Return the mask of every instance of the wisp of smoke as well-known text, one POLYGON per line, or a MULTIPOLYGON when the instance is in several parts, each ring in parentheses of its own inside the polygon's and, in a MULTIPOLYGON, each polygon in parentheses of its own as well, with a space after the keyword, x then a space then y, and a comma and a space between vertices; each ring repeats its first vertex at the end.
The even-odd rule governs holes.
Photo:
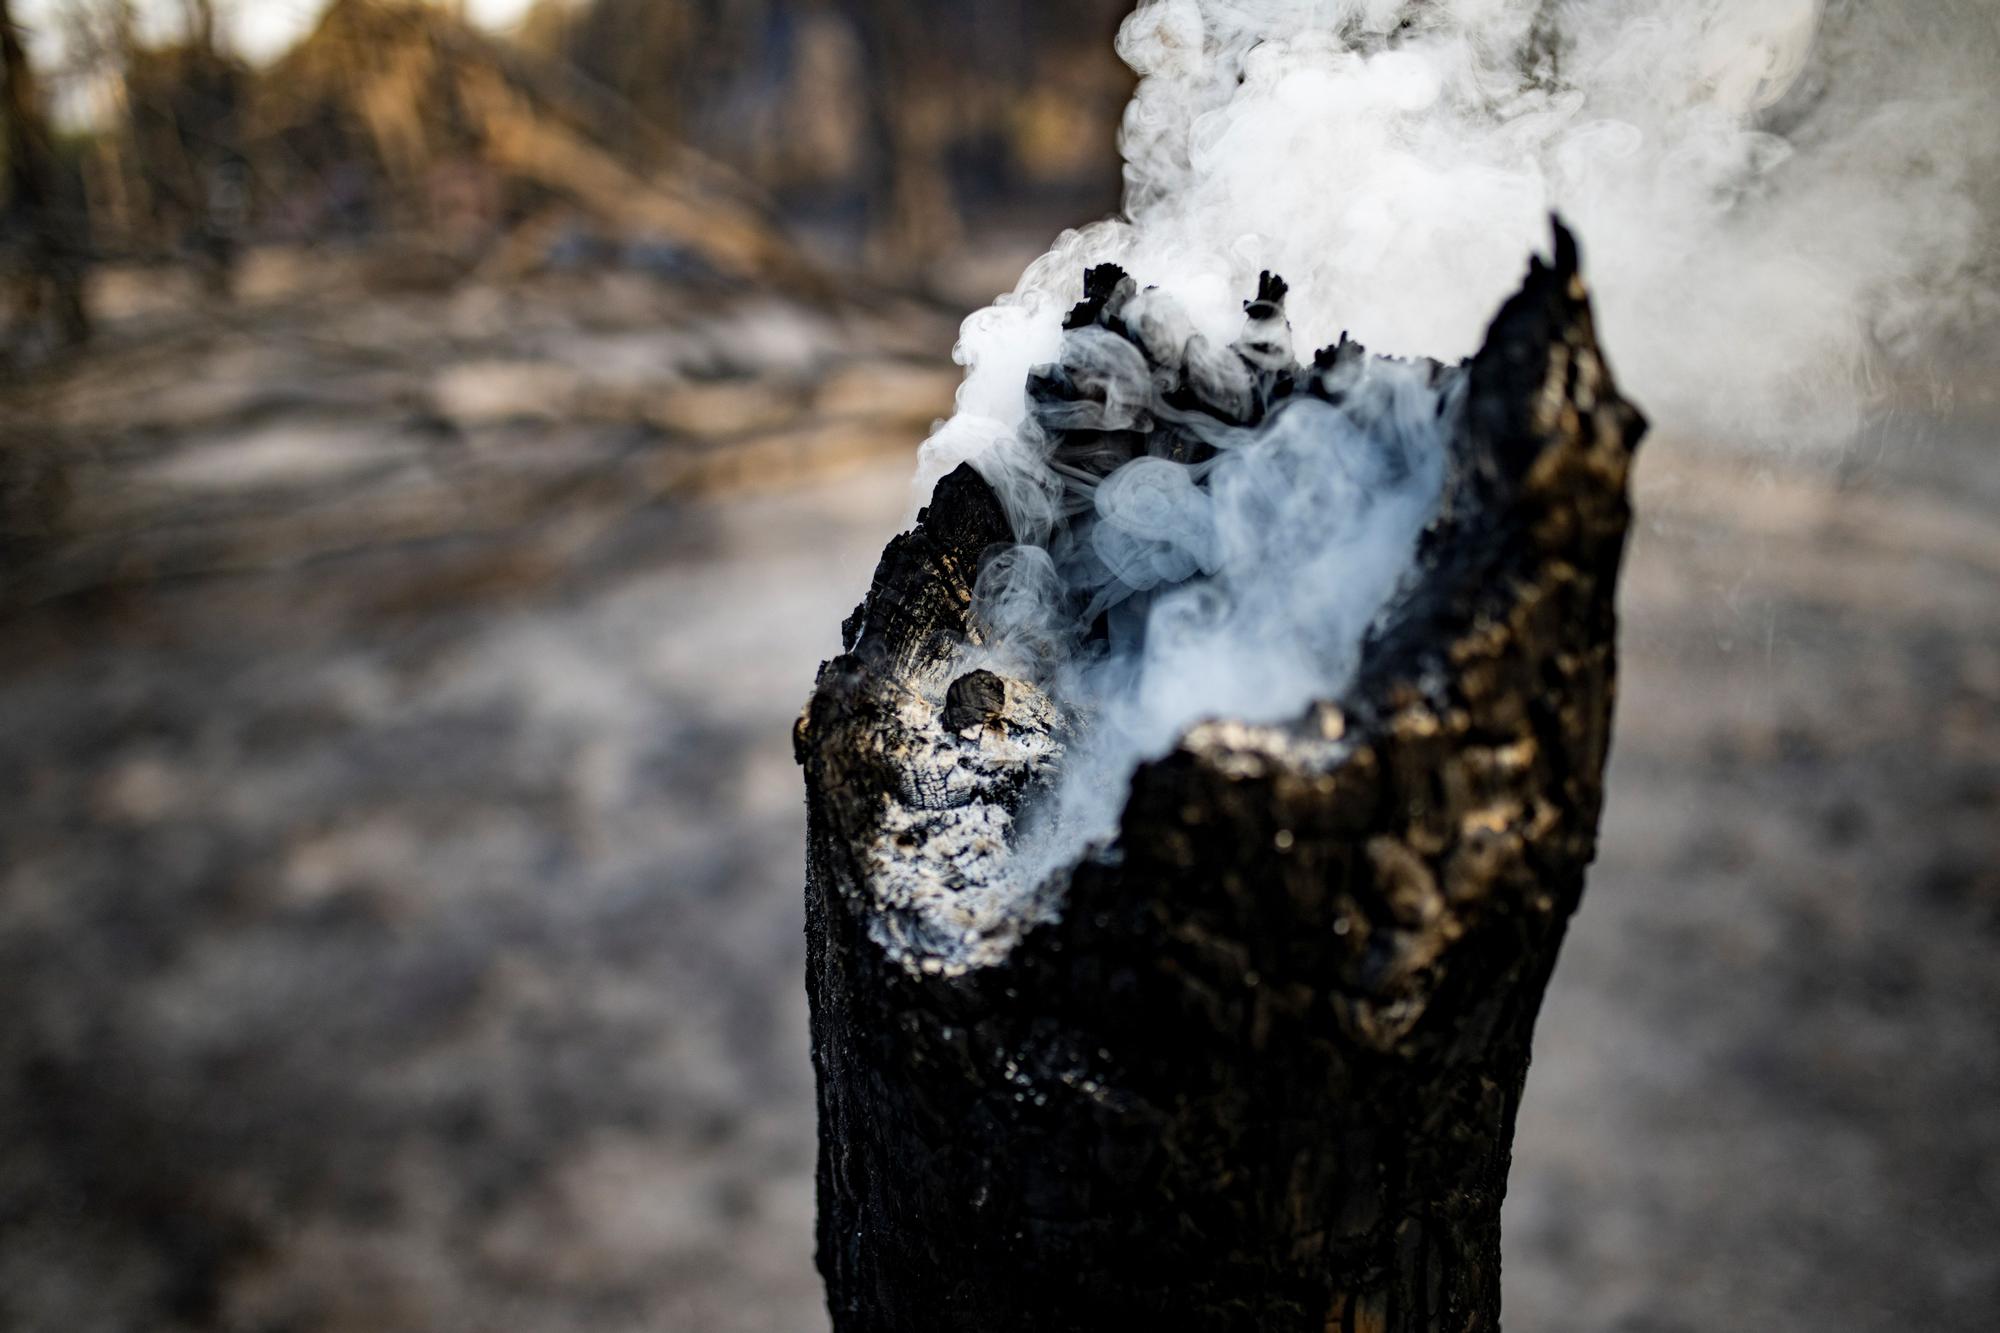
POLYGON ((968 368, 955 413, 923 447, 918 490, 969 460, 1001 497, 1020 544, 988 560, 974 596, 982 637, 967 659, 1041 682, 1079 723, 1057 784, 1016 842, 1017 874, 1039 874, 1111 830, 1132 768, 1204 716, 1276 721, 1340 690, 1371 620, 1396 588, 1434 504, 1456 379, 1436 364, 1332 357, 1296 378, 1315 391, 1266 402, 1273 376, 1291 376, 1292 351, 1357 338, 1383 353, 1456 359, 1470 353, 1556 210, 1584 238, 1600 326, 1627 391, 1664 430, 1799 447, 1838 443, 1863 421, 1875 356, 1930 325, 1946 298, 1965 300, 1987 239, 1973 192, 2000 125, 1987 57, 1997 46, 1987 14, 1968 45, 1934 12, 1841 7, 1832 30, 1819 0, 1147 0, 1124 22, 1117 49, 1141 78, 1124 121, 1125 214, 1064 235, 1007 297, 966 321, 957 356, 968 368), (1221 411, 1189 412, 1176 390, 1192 385, 1221 411), (1088 318, 1064 323, 1093 269, 1088 318))

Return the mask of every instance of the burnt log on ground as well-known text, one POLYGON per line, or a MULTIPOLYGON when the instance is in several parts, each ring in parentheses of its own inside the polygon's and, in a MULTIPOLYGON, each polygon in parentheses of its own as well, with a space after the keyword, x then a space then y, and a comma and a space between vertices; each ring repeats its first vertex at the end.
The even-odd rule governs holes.
POLYGON ((808 980, 820 1118, 818 1259, 838 1330, 1475 1330, 1499 1326, 1500 1212, 1534 1021, 1594 848, 1615 681, 1615 587, 1629 519, 1627 476, 1644 420, 1618 394, 1597 345, 1574 244, 1559 228, 1552 262, 1536 261, 1472 360, 1437 515, 1419 543, 1415 574, 1376 620, 1349 687, 1284 725, 1205 722, 1134 775, 1116 839, 998 914, 979 908, 980 885, 912 871, 929 811, 1019 807, 1044 756, 1046 707, 1024 683, 958 671, 981 554, 1013 537, 996 496, 968 466, 943 479, 913 530, 894 539, 797 726, 809 806, 808 980))

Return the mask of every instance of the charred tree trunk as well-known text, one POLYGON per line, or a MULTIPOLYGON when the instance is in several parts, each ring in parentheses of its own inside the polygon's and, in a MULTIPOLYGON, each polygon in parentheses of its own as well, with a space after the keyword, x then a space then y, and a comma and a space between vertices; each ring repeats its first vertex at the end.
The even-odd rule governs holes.
POLYGON ((947 894, 928 902, 897 869, 921 812, 969 800, 1018 801, 951 748, 970 708, 1002 733, 1034 728, 1009 681, 952 687, 953 652, 968 634, 968 594, 982 551, 1011 537, 994 495, 968 467, 944 479, 914 530, 894 540, 797 728, 809 796, 808 977, 820 1117, 818 1256, 837 1330, 1476 1330, 1499 1326, 1499 1219, 1534 1020, 1594 848, 1614 687, 1614 590, 1628 522, 1627 471, 1644 421, 1618 396, 1597 346, 1573 243, 1560 230, 1553 263, 1536 262, 1467 370, 1469 395, 1438 514, 1419 549, 1417 582, 1384 612, 1349 690, 1286 726, 1206 723, 1134 776, 1116 845, 1087 857, 1002 929, 965 941, 947 894))

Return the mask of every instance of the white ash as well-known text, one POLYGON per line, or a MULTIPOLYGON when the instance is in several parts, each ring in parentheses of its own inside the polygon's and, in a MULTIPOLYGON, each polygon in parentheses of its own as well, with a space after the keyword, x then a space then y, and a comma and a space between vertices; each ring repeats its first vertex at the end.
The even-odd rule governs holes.
POLYGON ((913 971, 960 971, 1002 958, 1038 913, 1007 872, 1017 812, 1036 787, 1049 779, 1063 750, 1064 721, 1048 697, 1026 681, 1005 680, 1002 705, 979 724, 952 729, 945 722, 949 676, 925 683, 903 700, 898 712, 900 790, 883 796, 884 808, 870 842, 861 848, 876 909, 869 916, 870 933, 891 955, 913 971))

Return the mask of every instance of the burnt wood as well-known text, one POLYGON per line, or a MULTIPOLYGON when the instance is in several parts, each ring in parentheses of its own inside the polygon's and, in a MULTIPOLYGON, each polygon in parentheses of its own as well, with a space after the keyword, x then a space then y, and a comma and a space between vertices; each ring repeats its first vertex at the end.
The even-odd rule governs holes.
MULTIPOLYGON (((818 1261, 841 1333, 1057 1330, 1483 1330, 1499 1326, 1501 1205, 1534 1021, 1594 849, 1615 682, 1615 586, 1629 519, 1626 479, 1645 422, 1618 394, 1597 343, 1573 240, 1558 227, 1552 260, 1537 260, 1473 359, 1439 513, 1419 546, 1419 576, 1371 632, 1351 688, 1283 727, 1207 722, 1134 776, 1117 838, 1045 887, 970 953, 892 883, 902 838, 886 811, 970 798, 1015 808, 1040 779, 997 773, 944 795, 924 776, 956 735, 934 719, 1006 730, 1014 684, 954 672, 981 554, 1012 536, 995 496, 968 466, 943 479, 915 528, 890 542, 866 599, 845 627, 845 652, 824 665, 795 737, 809 798, 808 979, 820 1121, 818 1261)), ((1090 300, 1101 307, 1115 278, 1093 273, 1090 300)))

